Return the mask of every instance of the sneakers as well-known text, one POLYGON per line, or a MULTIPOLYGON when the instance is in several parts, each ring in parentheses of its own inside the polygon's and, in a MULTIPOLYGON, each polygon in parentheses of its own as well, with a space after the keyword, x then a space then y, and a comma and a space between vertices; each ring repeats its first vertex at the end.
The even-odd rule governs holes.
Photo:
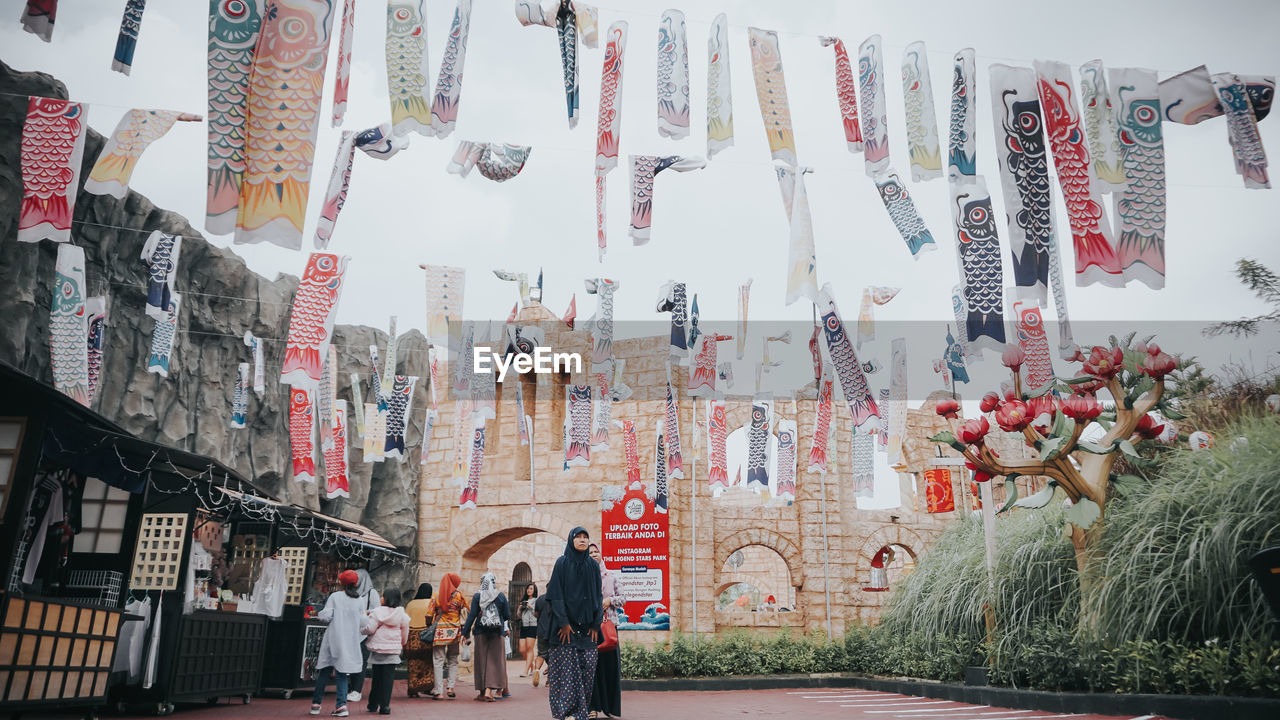
POLYGON ((338 717, 347 717, 349 714, 348 709, 346 705, 343 705, 336 708, 331 714, 331 716, 338 717))
POLYGON ((317 704, 312 704, 310 708, 309 714, 314 716, 315 715, 319 715, 321 711, 321 705, 317 704))
POLYGON ((357 702, 361 700, 362 696, 361 692, 357 691, 350 691, 347 696, 347 700, 350 702, 357 702))

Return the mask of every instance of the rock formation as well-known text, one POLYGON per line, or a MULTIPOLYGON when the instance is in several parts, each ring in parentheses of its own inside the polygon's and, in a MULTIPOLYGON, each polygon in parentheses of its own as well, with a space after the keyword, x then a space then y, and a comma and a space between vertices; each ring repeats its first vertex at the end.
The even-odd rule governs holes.
MULTIPOLYGON (((208 243, 186 218, 154 206, 145 196, 131 190, 124 200, 79 192, 75 209, 71 242, 84 248, 89 295, 108 295, 109 309, 102 380, 92 408, 138 437, 217 458, 280 499, 368 526, 417 557, 418 452, 427 397, 427 342, 416 330, 399 338, 398 373, 421 376, 406 437, 410 449, 408 461, 363 464, 358 448, 349 449, 351 498, 332 501, 322 500, 320 486, 292 482, 287 424, 288 389, 278 383, 291 302, 299 278, 285 275, 271 281, 251 271, 235 253, 208 243), (153 320, 144 314, 147 269, 138 257, 151 230, 183 236, 177 283, 183 299, 171 370, 167 379, 145 371, 153 320), (265 339, 266 390, 261 398, 250 392, 247 428, 231 429, 230 418, 238 363, 252 360, 242 338, 246 330, 265 339)), ((28 95, 67 98, 66 86, 46 74, 17 72, 0 61, 0 288, 0 359, 51 385, 48 327, 56 246, 47 240, 34 245, 15 241, 21 191, 20 146, 28 95)), ((352 404, 348 373, 360 372, 364 391, 369 391, 369 344, 386 348, 386 333, 366 326, 337 326, 333 345, 339 356, 338 396, 352 404)), ((103 136, 89 131, 80 179, 83 184, 104 144, 103 136)), ((387 569, 377 580, 407 587, 417 579, 415 569, 387 569)), ((359 438, 352 420, 348 437, 359 438)), ((162 141, 149 153, 163 152, 162 141)))

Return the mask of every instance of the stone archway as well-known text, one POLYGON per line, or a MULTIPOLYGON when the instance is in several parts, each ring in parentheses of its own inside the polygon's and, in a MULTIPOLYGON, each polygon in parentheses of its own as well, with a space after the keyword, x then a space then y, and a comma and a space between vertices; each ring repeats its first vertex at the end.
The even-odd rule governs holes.
MULTIPOLYGON (((909 557, 909 566, 913 564, 923 550, 926 544, 924 539, 910 529, 895 525, 882 527, 866 538, 859 551, 858 566, 855 571, 855 587, 863 605, 881 606, 885 602, 889 594, 887 590, 878 589, 874 590, 868 588, 874 581, 872 574, 872 560, 885 547, 904 549, 909 557)), ((891 588, 887 583, 882 587, 891 588)), ((881 572, 881 582, 885 577, 881 572)))
POLYGON ((477 513, 454 532, 454 539, 449 554, 462 559, 459 574, 465 588, 477 588, 491 555, 511 541, 537 532, 546 532, 565 539, 576 524, 553 513, 542 510, 535 512, 525 506, 487 510, 477 513))
POLYGON ((718 576, 730 554, 737 550, 750 545, 759 545, 777 552, 783 559, 787 566, 793 587, 799 588, 803 586, 804 574, 800 550, 795 544, 782 535, 772 530, 761 528, 751 528, 736 532, 718 541, 714 564, 718 576))

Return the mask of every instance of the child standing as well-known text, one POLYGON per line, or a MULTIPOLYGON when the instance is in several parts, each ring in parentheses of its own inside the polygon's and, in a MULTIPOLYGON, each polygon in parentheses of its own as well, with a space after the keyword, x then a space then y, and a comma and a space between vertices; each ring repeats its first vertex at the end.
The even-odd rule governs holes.
POLYGON ((401 653, 409 635, 410 618, 400 606, 401 596, 399 589, 387 588, 382 595, 382 605, 369 613, 370 620, 362 630, 368 637, 366 646, 370 653, 369 659, 372 682, 367 705, 368 711, 388 716, 395 668, 401 663, 401 653))

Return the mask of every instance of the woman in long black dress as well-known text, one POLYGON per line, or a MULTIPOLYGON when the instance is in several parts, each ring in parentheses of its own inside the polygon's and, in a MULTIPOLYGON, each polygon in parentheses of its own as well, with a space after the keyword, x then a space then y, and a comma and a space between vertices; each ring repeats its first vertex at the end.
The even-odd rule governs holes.
MULTIPOLYGON (((608 650, 599 650, 590 708, 593 713, 603 713, 606 718, 621 717, 621 698, 620 687, 621 675, 619 647, 608 650)), ((619 589, 616 575, 605 567, 598 546, 593 543, 589 547, 589 554, 597 563, 600 569, 602 592, 601 606, 607 618, 616 619, 616 613, 625 606, 626 599, 619 589)))
POLYGON ((563 556, 556 561, 548 587, 553 613, 549 658, 550 676, 549 702, 553 718, 564 720, 567 716, 584 719, 589 711, 590 699, 594 681, 603 612, 598 564, 588 556, 589 533, 582 527, 577 527, 570 533, 563 556))

